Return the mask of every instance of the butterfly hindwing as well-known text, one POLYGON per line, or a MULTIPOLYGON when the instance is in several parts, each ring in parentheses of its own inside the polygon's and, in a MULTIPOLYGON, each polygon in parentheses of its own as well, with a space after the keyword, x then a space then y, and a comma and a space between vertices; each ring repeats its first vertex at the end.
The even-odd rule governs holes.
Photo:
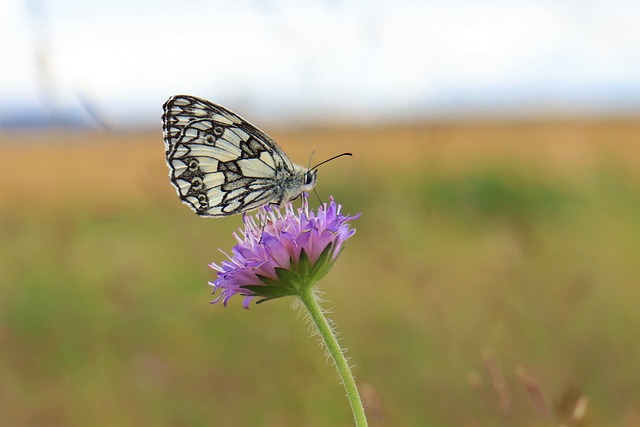
POLYGON ((170 179, 182 201, 191 207, 198 215, 215 217, 235 214, 254 209, 269 203, 281 203, 285 197, 281 183, 292 182, 297 186, 299 179, 293 175, 296 167, 276 143, 266 134, 231 111, 205 100, 193 96, 179 95, 170 98, 164 105, 163 124, 166 160, 170 170, 170 179))

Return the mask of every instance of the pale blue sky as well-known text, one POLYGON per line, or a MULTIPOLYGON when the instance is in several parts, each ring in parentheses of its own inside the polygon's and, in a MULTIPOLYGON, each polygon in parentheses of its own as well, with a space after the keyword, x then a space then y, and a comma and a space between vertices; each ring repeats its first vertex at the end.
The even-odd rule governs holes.
POLYGON ((74 0, 0 0, 0 57, 5 58, 0 76, 0 119, 26 111, 44 112, 42 81, 46 82, 48 104, 62 117, 77 116, 90 123, 82 103, 84 99, 110 126, 157 125, 162 103, 172 94, 185 93, 201 96, 228 107, 251 119, 283 124, 316 121, 371 121, 475 115, 585 114, 640 111, 640 0, 551 1, 470 0, 404 1, 361 0, 349 1, 174 1, 112 0, 101 2, 74 0), (37 74, 37 46, 44 50, 44 73, 37 74))

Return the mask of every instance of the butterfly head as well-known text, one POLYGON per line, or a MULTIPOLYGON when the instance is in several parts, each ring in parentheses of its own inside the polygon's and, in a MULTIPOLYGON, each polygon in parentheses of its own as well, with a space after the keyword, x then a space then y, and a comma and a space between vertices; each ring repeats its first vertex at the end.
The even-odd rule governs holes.
POLYGON ((352 153, 342 153, 342 154, 335 156, 320 163, 310 168, 304 168, 294 164, 294 172, 292 181, 293 183, 291 190, 287 193, 285 193, 283 200, 290 200, 297 197, 304 192, 309 192, 315 189, 317 177, 317 168, 326 163, 339 157, 346 156, 352 156, 352 153))
POLYGON ((343 153, 332 157, 319 163, 312 167, 305 170, 303 170, 302 183, 300 190, 306 192, 314 189, 316 183, 317 177, 317 168, 322 165, 337 158, 344 156, 352 156, 352 153, 343 153))
POLYGON ((308 169, 298 165, 294 165, 294 170, 289 180, 288 184, 284 187, 290 189, 291 193, 287 199, 291 199, 295 198, 304 192, 309 192, 313 190, 316 184, 317 176, 317 171, 313 169, 308 169))
POLYGON ((317 177, 317 171, 313 169, 310 169, 305 172, 303 176, 303 186, 308 188, 304 191, 307 191, 314 188, 316 183, 317 177))

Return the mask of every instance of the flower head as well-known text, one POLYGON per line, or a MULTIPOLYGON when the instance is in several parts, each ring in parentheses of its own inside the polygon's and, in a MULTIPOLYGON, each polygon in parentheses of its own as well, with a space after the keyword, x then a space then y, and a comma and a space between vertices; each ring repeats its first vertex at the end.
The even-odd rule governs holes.
POLYGON ((344 241, 355 233, 355 229, 350 228, 348 222, 360 216, 346 216, 340 213, 342 207, 331 198, 329 203, 322 204, 316 212, 309 210, 307 195, 302 194, 302 207, 295 209, 291 201, 278 208, 270 207, 263 208, 255 215, 243 215, 244 229, 233 235, 238 242, 233 248, 230 258, 218 264, 213 263, 209 266, 219 272, 217 279, 210 284, 219 295, 213 302, 223 301, 224 306, 235 293, 244 296, 243 307, 248 308, 253 298, 260 297, 258 303, 287 295, 296 295, 302 286, 314 286, 320 278, 326 275, 342 250, 344 241))

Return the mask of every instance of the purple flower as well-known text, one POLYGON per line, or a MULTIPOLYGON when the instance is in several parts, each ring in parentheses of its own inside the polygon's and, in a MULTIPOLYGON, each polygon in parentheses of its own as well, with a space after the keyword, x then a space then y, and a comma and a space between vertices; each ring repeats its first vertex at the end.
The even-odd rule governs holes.
POLYGON ((209 266, 218 271, 218 278, 210 284, 219 295, 212 303, 222 300, 225 307, 231 297, 237 294, 244 296, 243 307, 248 308, 253 298, 260 297, 258 303, 283 296, 298 294, 301 287, 312 287, 328 272, 342 250, 344 241, 355 233, 355 229, 350 228, 348 221, 359 218, 359 214, 352 216, 346 216, 340 213, 341 205, 335 203, 332 197, 315 212, 309 210, 307 194, 302 194, 302 207, 296 209, 291 202, 284 203, 282 207, 265 207, 253 216, 243 215, 244 229, 233 235, 239 241, 233 248, 228 260, 222 261, 220 265, 214 263, 209 266))

